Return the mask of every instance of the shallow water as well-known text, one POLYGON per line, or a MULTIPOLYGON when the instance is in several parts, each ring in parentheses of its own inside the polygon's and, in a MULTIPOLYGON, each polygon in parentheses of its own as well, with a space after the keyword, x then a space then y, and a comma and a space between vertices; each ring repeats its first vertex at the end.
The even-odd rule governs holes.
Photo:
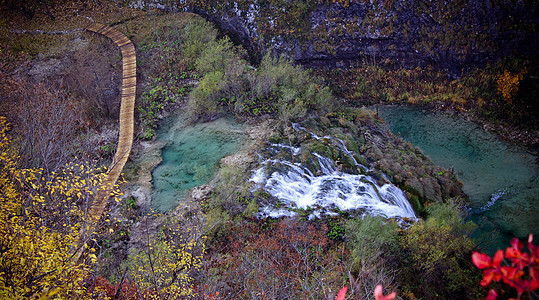
POLYGON ((497 136, 484 130, 476 124, 461 117, 406 106, 385 106, 379 108, 379 114, 390 126, 392 132, 420 147, 433 162, 445 168, 453 168, 459 178, 463 183, 463 189, 470 199, 470 218, 479 225, 478 239, 486 247, 493 249, 506 247, 510 238, 514 236, 525 238, 530 233, 537 235, 539 231, 539 201, 538 158, 528 153, 524 149, 500 140, 497 136), (492 230, 500 233, 493 235, 492 230))
POLYGON ((153 172, 152 208, 164 212, 173 208, 183 199, 189 189, 207 183, 211 178, 220 159, 238 151, 247 138, 243 131, 243 126, 230 119, 222 118, 211 122, 186 125, 184 114, 169 118, 157 132, 157 141, 165 141, 166 145, 162 152, 163 161, 153 172))

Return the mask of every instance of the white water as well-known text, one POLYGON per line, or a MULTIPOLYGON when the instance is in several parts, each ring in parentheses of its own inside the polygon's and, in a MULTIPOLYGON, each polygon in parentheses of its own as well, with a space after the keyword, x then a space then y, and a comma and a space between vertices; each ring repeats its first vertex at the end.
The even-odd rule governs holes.
POLYGON ((325 136, 321 137, 310 131, 309 131, 303 127, 296 123, 292 123, 292 127, 297 131, 305 131, 309 133, 310 133, 311 137, 317 140, 325 139, 330 140, 335 140, 337 145, 339 149, 340 150, 347 154, 352 160, 356 166, 361 167, 365 170, 369 170, 368 168, 358 163, 354 156, 352 151, 351 151, 347 148, 345 143, 343 140, 333 137, 329 136, 325 136))
MULTIPOLYGON (((275 217, 292 216, 296 214, 293 210, 298 209, 308 209, 312 210, 310 217, 318 216, 322 213, 329 214, 336 214, 336 210, 347 211, 358 211, 363 215, 367 214, 381 216, 386 218, 409 219, 415 220, 416 216, 411 206, 402 191, 391 183, 379 186, 373 178, 365 175, 341 173, 331 160, 316 153, 312 153, 318 161, 320 168, 315 175, 308 169, 300 164, 282 160, 267 159, 262 162, 263 166, 255 171, 250 180, 256 184, 258 188, 262 188, 281 202, 277 207, 269 205, 261 209, 260 217, 275 217)), ((278 144, 274 144, 270 146, 275 152, 287 151, 295 157, 299 154, 300 148, 278 144)), ((342 142, 342 151, 351 155, 342 142)), ((299 127, 295 130, 306 130, 299 127)), ((312 134, 313 137, 319 139, 316 135, 312 134)))

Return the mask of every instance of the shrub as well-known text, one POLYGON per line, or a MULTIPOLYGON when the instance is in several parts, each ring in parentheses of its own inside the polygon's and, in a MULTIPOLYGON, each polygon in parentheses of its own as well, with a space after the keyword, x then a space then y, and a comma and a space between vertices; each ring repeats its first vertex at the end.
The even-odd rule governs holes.
POLYGON ((332 109, 331 93, 328 87, 322 87, 316 83, 313 77, 305 70, 301 67, 292 65, 291 61, 283 56, 278 57, 273 57, 270 52, 263 57, 256 79, 251 82, 251 89, 254 96, 259 99, 277 99, 277 109, 281 117, 286 120, 304 117, 309 110, 318 110, 327 112, 332 109))
POLYGON ((147 232, 146 244, 141 249, 131 248, 127 262, 128 266, 128 272, 127 274, 135 286, 143 293, 145 298, 156 299, 184 299, 185 297, 193 296, 192 281, 193 273, 200 269, 202 257, 201 242, 197 238, 198 234, 195 228, 191 234, 186 234, 181 230, 179 222, 172 220, 164 224, 160 233, 157 237, 153 237, 147 232))
MULTIPOLYGON (((102 186, 106 176, 102 171, 85 164, 70 163, 49 174, 43 169, 21 169, 16 166, 16 158, 7 133, 8 127, 4 118, 0 116, 0 209, 1 213, 0 218, 0 299, 47 299, 51 298, 72 299, 82 298, 88 293, 84 280, 92 275, 90 266, 95 266, 97 260, 96 249, 90 247, 88 257, 89 264, 74 261, 74 254, 81 240, 90 241, 94 235, 87 235, 82 229, 89 225, 84 208, 89 205, 89 201, 102 186)), ((114 197, 118 196, 119 190, 115 186, 111 192, 114 197)))
POLYGON ((499 75, 496 80, 498 94, 500 94, 505 101, 510 104, 512 103, 518 91, 518 83, 522 80, 524 71, 515 75, 507 70, 505 70, 503 74, 499 75))
POLYGON ((195 64, 197 70, 203 74, 218 71, 225 72, 228 66, 234 61, 239 60, 238 56, 233 49, 233 45, 227 37, 216 42, 210 42, 201 53, 199 57, 196 60, 195 64))
POLYGON ((299 66, 294 66, 290 60, 283 56, 274 58, 269 52, 264 56, 258 70, 251 67, 241 58, 237 50, 227 38, 216 42, 210 39, 204 49, 197 50, 200 55, 195 64, 198 71, 205 75, 199 84, 190 94, 190 109, 191 115, 196 116, 207 114, 214 114, 219 112, 218 105, 249 116, 267 114, 277 112, 284 121, 301 118, 311 111, 329 112, 333 106, 332 95, 329 88, 321 86, 308 71, 299 66))
POLYGON ((377 284, 381 283, 385 286, 392 288, 396 288, 394 280, 396 272, 395 270, 398 265, 396 258, 399 245, 397 236, 398 232, 398 226, 393 222, 389 222, 379 217, 369 216, 365 216, 363 220, 355 219, 348 220, 345 227, 346 231, 347 245, 350 249, 350 257, 346 263, 351 290, 351 294, 373 290, 377 284))
POLYGON ((189 95, 189 111, 191 115, 214 114, 218 112, 219 102, 222 98, 222 89, 225 84, 224 72, 220 71, 214 71, 205 75, 198 85, 189 95))
POLYGON ((226 242, 216 244, 213 252, 207 260, 206 272, 208 276, 205 283, 211 286, 210 290, 215 290, 217 285, 221 294, 229 294, 231 298, 268 299, 330 299, 331 290, 335 290, 342 285, 342 271, 339 260, 344 251, 333 245, 327 237, 328 229, 324 224, 320 225, 301 223, 291 220, 272 221, 268 220, 257 223, 240 222, 235 225, 228 224, 229 237, 226 242))
POLYGON ((182 46, 182 51, 184 56, 187 61, 194 64, 196 60, 200 55, 207 47, 211 43, 215 43, 217 36, 217 31, 214 26, 202 19, 198 19, 191 22, 185 26, 183 30, 184 34, 184 42, 182 46))
POLYGON ((471 222, 465 222, 456 204, 452 203, 445 204, 434 204, 427 208, 428 218, 425 222, 418 223, 405 231, 402 241, 406 253, 403 259, 403 277, 405 288, 417 294, 422 294, 428 299, 469 299, 474 298, 478 288, 475 283, 479 274, 474 269, 469 260, 472 251, 475 246, 469 237, 476 225, 471 222))

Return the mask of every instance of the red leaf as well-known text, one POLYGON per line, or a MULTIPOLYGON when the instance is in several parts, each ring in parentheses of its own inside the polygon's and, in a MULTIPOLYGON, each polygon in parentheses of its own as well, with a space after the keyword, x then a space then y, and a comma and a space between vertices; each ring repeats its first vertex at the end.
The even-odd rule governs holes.
POLYGON ((523 248, 523 244, 517 239, 519 238, 513 238, 510 243, 513 248, 519 250, 521 250, 523 248))
MULTIPOLYGON (((534 276, 533 276, 529 283, 529 289, 530 291, 534 291, 539 288, 539 278, 534 276)), ((531 276, 532 271, 530 268, 530 278, 531 276)))
POLYGON ((522 255, 521 251, 515 248, 509 247, 507 247, 505 253, 506 253, 506 257, 512 260, 520 258, 521 254, 522 255))
POLYGON ((491 259, 488 255, 481 253, 477 252, 473 252, 472 257, 472 261, 479 269, 483 269, 491 266, 491 259))
POLYGON ((375 299, 378 300, 393 300, 396 296, 396 292, 393 292, 385 296, 383 294, 383 289, 382 285, 377 285, 375 288, 374 293, 375 299))
POLYGON ((347 289, 348 289, 347 286, 344 286, 338 293, 336 299, 334 300, 344 300, 346 295, 347 289))
POLYGON ((503 262, 504 256, 504 251, 502 250, 498 250, 495 254, 492 264, 492 265, 496 267, 500 267, 502 260, 503 262))
POLYGON ((483 278, 481 282, 480 283, 481 286, 486 286, 488 285, 493 281, 491 280, 498 281, 503 277, 501 275, 497 269, 488 269, 483 272, 483 278))
POLYGON ((504 266, 500 268, 501 270, 502 275, 509 280, 511 280, 515 281, 521 277, 525 273, 517 268, 509 266, 504 266))
POLYGON ((496 291, 492 289, 490 289, 488 293, 487 298, 484 300, 494 300, 496 299, 498 295, 496 291))

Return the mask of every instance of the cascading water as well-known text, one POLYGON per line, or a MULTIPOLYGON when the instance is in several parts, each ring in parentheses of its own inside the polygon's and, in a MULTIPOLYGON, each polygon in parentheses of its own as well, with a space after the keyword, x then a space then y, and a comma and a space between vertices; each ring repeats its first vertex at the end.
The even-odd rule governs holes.
MULTIPOLYGON (((382 216, 386 218, 406 219, 415 220, 416 218, 414 211, 402 191, 390 182, 380 186, 373 177, 365 175, 344 173, 339 170, 332 160, 317 153, 312 153, 318 164, 318 169, 313 172, 300 163, 294 163, 288 160, 268 159, 263 160, 262 167, 256 170, 250 180, 255 183, 281 202, 277 205, 268 205, 262 208, 259 216, 279 217, 296 215, 294 211, 299 209, 312 210, 310 217, 318 216, 323 213, 328 214, 336 214, 336 210, 347 211, 356 211, 363 215, 368 214, 382 216)), ((279 144, 272 144, 269 150, 275 156, 283 152, 292 157, 291 161, 296 160, 302 148, 279 144)), ((331 137, 326 136, 325 138, 336 140, 340 150, 353 158, 352 152, 346 148, 344 141, 331 137)), ((298 131, 305 129, 295 124, 294 128, 298 131)), ((316 139, 322 139, 311 132, 311 136, 316 139)), ((356 162, 356 166, 362 166, 356 162)))
POLYGON ((325 136, 321 137, 310 131, 309 131, 303 127, 296 123, 292 123, 292 127, 297 131, 304 131, 308 132, 311 136, 313 138, 317 140, 327 139, 330 140, 335 140, 337 146, 341 151, 349 156, 356 166, 363 168, 364 170, 368 170, 368 168, 358 163, 353 154, 353 152, 348 149, 347 148, 344 141, 340 139, 333 137, 329 136, 325 136))

